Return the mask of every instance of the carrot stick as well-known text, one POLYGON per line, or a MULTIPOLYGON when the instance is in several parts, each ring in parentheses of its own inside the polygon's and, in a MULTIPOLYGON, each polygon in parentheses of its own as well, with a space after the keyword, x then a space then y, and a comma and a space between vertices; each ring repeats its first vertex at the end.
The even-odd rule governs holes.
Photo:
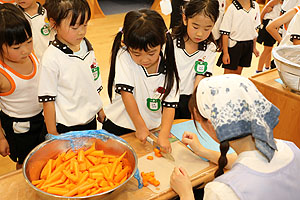
POLYGON ((61 195, 61 196, 68 192, 68 189, 64 188, 53 187, 49 187, 47 190, 47 192, 53 194, 57 195, 61 195))
POLYGON ((97 157, 102 157, 104 155, 104 151, 102 150, 96 150, 90 153, 89 154, 89 155, 97 157))
POLYGON ((78 160, 74 160, 74 172, 76 177, 79 177, 79 165, 77 161, 78 160))
POLYGON ((42 179, 47 179, 47 178, 50 174, 51 173, 52 165, 53 160, 51 159, 49 159, 49 160, 46 164, 42 170, 40 177, 42 179))
POLYGON ((84 172, 83 173, 79 180, 78 179, 78 183, 79 185, 85 181, 86 181, 89 175, 90 174, 86 171, 84 172))
POLYGON ((47 179, 46 178, 45 184, 46 184, 59 180, 62 176, 63 174, 60 172, 59 172, 55 174, 47 179))
POLYGON ((87 155, 86 158, 94 165, 99 164, 97 162, 98 160, 95 156, 87 155))
POLYGON ((117 166, 117 167, 115 171, 115 175, 117 175, 122 169, 122 164, 120 162, 117 166))
POLYGON ((79 188, 78 190, 78 194, 82 194, 83 193, 94 186, 94 183, 92 183, 87 185, 86 185, 79 188))
POLYGON ((119 174, 115 176, 114 181, 119 183, 127 174, 127 173, 130 169, 127 165, 119 174))
POLYGON ((33 180, 31 183, 35 186, 41 183, 42 182, 46 181, 42 179, 39 180, 33 180))
POLYGON ((90 193, 92 194, 89 195, 94 195, 99 193, 104 191, 102 190, 104 189, 100 188, 96 190, 90 193))
POLYGON ((64 175, 68 177, 71 181, 76 182, 78 181, 78 177, 77 177, 69 172, 70 171, 64 170, 62 171, 64 175))
POLYGON ((92 152, 96 150, 95 147, 95 142, 94 142, 91 147, 84 152, 84 155, 88 155, 92 152))
POLYGON ((64 157, 63 160, 66 161, 70 160, 72 158, 77 154, 71 150, 73 149, 68 150, 68 151, 64 157))
POLYGON ((84 151, 82 149, 78 152, 78 155, 77 159, 79 163, 84 163, 85 158, 84 151))

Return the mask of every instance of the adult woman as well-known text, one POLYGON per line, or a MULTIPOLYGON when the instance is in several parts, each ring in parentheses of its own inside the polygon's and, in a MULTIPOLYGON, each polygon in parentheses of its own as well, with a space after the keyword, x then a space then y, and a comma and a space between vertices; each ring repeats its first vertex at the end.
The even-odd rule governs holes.
MULTIPOLYGON (((221 155, 218 162, 219 167, 215 174, 216 179, 205 186, 204 199, 249 199, 253 200, 258 199, 298 199, 300 194, 299 188, 300 180, 300 175, 297 171, 300 166, 300 150, 291 142, 280 140, 274 140, 273 135, 273 129, 277 125, 280 111, 260 93, 251 81, 241 76, 240 75, 228 75, 218 76, 202 79, 192 97, 190 104, 190 110, 196 120, 200 122, 205 131, 220 144, 221 155), (223 169, 227 162, 226 154, 228 150, 229 146, 234 149, 238 156, 231 170, 223 175, 223 169)), ((171 186, 179 195, 183 199, 193 199, 191 184, 185 170, 180 168, 175 168, 171 177, 171 186)), ((190 145, 197 154, 202 156, 207 154, 206 149, 201 146, 195 134, 187 133, 183 135, 183 142, 190 145)))

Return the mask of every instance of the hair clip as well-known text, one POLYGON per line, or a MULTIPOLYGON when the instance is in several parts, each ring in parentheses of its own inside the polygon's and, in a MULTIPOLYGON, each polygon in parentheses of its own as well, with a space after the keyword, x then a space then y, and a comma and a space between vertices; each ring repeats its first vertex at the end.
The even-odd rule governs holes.
POLYGON ((166 33, 167 35, 168 33, 171 34, 171 30, 169 28, 166 33))
POLYGON ((123 29, 122 31, 123 27, 119 27, 119 33, 120 31, 123 35, 123 29))

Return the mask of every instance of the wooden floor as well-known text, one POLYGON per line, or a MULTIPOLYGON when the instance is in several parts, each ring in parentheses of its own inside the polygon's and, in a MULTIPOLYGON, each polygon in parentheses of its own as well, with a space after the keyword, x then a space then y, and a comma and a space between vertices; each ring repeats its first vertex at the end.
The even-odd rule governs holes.
MULTIPOLYGON (((107 82, 109 70, 110 54, 111 47, 114 36, 122 25, 125 14, 118 14, 114 15, 109 15, 104 18, 93 19, 89 21, 88 31, 86 36, 92 44, 94 48, 95 52, 101 71, 101 78, 102 76, 104 90, 101 92, 104 105, 107 105, 109 102, 107 92, 107 82)), ((15 169, 15 164, 7 157, 4 158, 0 155, 0 175, 4 174, 11 171, 15 169)), ((252 76, 255 72, 258 60, 254 55, 252 62, 252 67, 244 69, 243 74, 241 75, 248 77, 252 76)), ((214 75, 219 75, 223 74, 223 69, 219 68, 220 67, 215 67, 214 71, 214 75)), ((169 16, 164 16, 167 26, 169 26, 170 18, 169 16)), ((258 45, 259 52, 262 52, 262 46, 258 45)))

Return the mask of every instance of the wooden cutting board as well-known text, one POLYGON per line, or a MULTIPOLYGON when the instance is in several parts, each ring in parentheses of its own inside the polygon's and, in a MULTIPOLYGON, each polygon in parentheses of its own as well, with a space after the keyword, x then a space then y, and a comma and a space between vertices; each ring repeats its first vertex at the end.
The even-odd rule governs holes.
POLYGON ((209 166, 209 163, 203 160, 198 156, 192 152, 185 146, 179 141, 175 141, 177 142, 171 143, 172 147, 172 155, 176 161, 174 162, 162 157, 156 157, 153 152, 146 155, 138 159, 138 163, 139 171, 147 173, 147 172, 154 171, 156 179, 160 181, 160 184, 157 188, 150 184, 148 186, 152 191, 156 193, 160 193, 166 191, 170 188, 170 176, 175 166, 185 168, 188 173, 190 177, 209 166), (154 157, 153 161, 146 158, 150 155, 154 157))

